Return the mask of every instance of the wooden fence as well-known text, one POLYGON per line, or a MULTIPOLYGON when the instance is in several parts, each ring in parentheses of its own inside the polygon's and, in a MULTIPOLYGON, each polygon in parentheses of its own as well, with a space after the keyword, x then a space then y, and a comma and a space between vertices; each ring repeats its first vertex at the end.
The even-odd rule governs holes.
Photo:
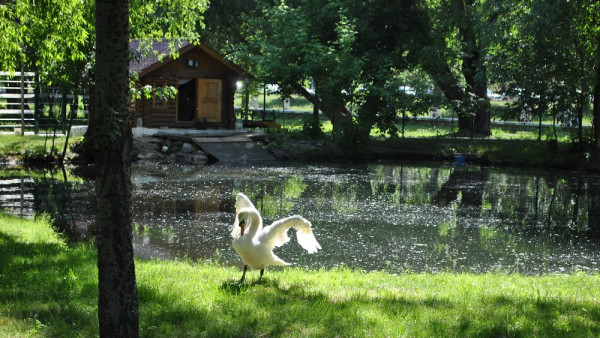
POLYGON ((0 72, 0 131, 9 131, 13 130, 22 134, 27 130, 33 130, 36 134, 41 131, 65 132, 68 125, 69 114, 73 113, 73 125, 87 125, 88 111, 88 95, 73 95, 67 94, 59 88, 49 87, 36 87, 35 73, 29 72, 0 72))

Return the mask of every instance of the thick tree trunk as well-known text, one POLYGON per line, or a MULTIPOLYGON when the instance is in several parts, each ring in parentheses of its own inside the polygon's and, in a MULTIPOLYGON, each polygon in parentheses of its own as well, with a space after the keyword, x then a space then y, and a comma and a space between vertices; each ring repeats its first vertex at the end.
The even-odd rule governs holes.
MULTIPOLYGON (((588 221, 588 236, 594 238, 600 238, 600 192, 593 188, 589 190, 589 198, 588 221)), ((594 187, 594 185, 590 183, 587 184, 591 187, 594 187)))
MULTIPOLYGON (((591 151, 591 162, 590 164, 593 169, 600 171, 600 61, 596 66, 596 76, 594 88, 593 122, 594 139, 591 151)), ((599 50, 600 52, 600 40, 599 43, 599 50)))
POLYGON ((96 184, 97 207, 96 218, 99 231, 96 241, 98 252, 99 294, 98 309, 100 337, 139 337, 139 326, 138 305, 132 241, 131 174, 131 159, 132 135, 128 101, 128 73, 129 7, 128 0, 96 0, 96 59, 95 116, 91 123, 95 126, 92 138, 97 173, 96 184))
POLYGON ((456 16, 461 18, 457 23, 457 27, 460 33, 462 45, 462 67, 461 71, 467 85, 464 90, 460 87, 459 82, 450 69, 445 53, 446 47, 439 48, 447 44, 442 40, 435 41, 430 47, 423 49, 420 63, 424 70, 430 75, 457 113, 459 132, 464 133, 472 132, 487 136, 491 134, 490 102, 487 98, 487 72, 484 62, 485 54, 480 47, 475 30, 474 16, 471 12, 475 5, 475 0, 453 0, 453 9, 457 11, 456 16))
POLYGON ((323 113, 334 125, 351 117, 350 112, 342 105, 337 109, 329 109, 325 108, 323 104, 316 95, 312 94, 302 86, 296 85, 293 89, 299 94, 306 98, 312 105, 323 112, 323 113))
MULTIPOLYGON (((474 102, 471 114, 473 114, 472 123, 473 132, 477 134, 488 136, 491 134, 491 127, 490 110, 491 106, 487 97, 487 71, 484 60, 486 55, 482 50, 475 31, 474 14, 470 13, 476 5, 475 0, 467 0, 466 3, 461 0, 456 1, 464 16, 464 19, 459 27, 462 38, 463 52, 462 72, 467 84, 467 91, 473 95, 474 102)), ((459 120, 459 129, 462 124, 459 120)))

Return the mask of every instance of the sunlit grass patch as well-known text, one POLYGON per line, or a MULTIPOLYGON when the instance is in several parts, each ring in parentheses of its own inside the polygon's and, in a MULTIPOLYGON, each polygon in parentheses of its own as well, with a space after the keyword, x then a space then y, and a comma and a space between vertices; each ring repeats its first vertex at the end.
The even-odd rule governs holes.
MULTIPOLYGON (((15 156, 21 156, 29 152, 44 152, 49 153, 53 150, 56 152, 61 151, 65 141, 65 136, 56 136, 53 141, 53 136, 29 135, 20 136, 22 135, 3 134, 5 135, 0 135, 0 157, 15 156)), ((73 144, 81 141, 82 137, 78 136, 69 138, 69 145, 73 145, 73 144)))
MULTIPOLYGON (((330 269, 306 270, 298 268, 268 268, 261 283, 256 283, 258 271, 249 271, 247 284, 236 283, 242 274, 240 268, 223 266, 214 260, 204 262, 137 259, 136 263, 141 337, 186 336, 410 336, 418 337, 447 336, 487 337, 508 336, 596 336, 600 334, 599 275, 586 274, 526 276, 516 274, 410 273, 393 274, 383 271, 371 272, 341 267, 330 269)), ((23 220, 2 214, 0 223, 0 336, 98 336, 97 313, 97 276, 95 250, 92 245, 66 245, 52 231, 47 219, 23 220)))

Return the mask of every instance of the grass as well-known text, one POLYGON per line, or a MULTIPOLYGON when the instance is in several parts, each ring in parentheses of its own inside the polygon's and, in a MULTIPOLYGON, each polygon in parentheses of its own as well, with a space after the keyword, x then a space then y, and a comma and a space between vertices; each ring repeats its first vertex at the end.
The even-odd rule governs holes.
MULTIPOLYGON (((429 138, 433 137, 437 138, 451 135, 457 131, 457 123, 446 125, 437 121, 422 121, 416 122, 411 118, 406 122, 404 137, 409 138, 429 138)), ((538 127, 524 126, 508 126, 492 125, 492 139, 507 139, 538 140, 538 127)), ((302 130, 303 120, 312 116, 308 114, 285 113, 287 114, 275 113, 275 119, 285 130, 297 132, 302 130)), ((561 142, 569 142, 575 134, 567 129, 557 126, 557 139, 561 142)), ((331 121, 324 117, 320 116, 321 129, 326 133, 330 133, 333 129, 331 121)), ((542 141, 547 141, 554 138, 553 132, 552 128, 543 127, 542 132, 542 141)), ((373 137, 390 136, 386 134, 381 134, 377 128, 373 128, 370 135, 373 137)), ((396 126, 399 131, 402 131, 402 126, 399 122, 396 126)), ((268 113, 266 117, 270 119, 273 115, 268 113)), ((261 119, 258 114, 256 120, 261 119)))
MULTIPOLYGON (((363 272, 342 267, 330 270, 268 269, 262 282, 240 285, 232 282, 240 277, 240 269, 220 265, 217 260, 204 262, 149 260, 136 260, 136 267, 139 297, 141 335, 145 337, 186 336, 468 336, 486 337, 507 336, 598 336, 600 332, 600 275, 586 274, 531 276, 501 274, 407 273, 396 275, 383 272, 363 272)), ((97 288, 95 252, 91 244, 67 245, 51 228, 46 218, 27 220, 0 214, 0 336, 47 336, 86 337, 98 335, 96 306, 97 288)), ((253 270, 248 276, 252 280, 258 277, 253 270)))
MULTIPOLYGON (((56 136, 53 143, 52 136, 28 135, 23 136, 11 134, 4 134, 0 136, 0 158, 16 157, 25 159, 28 162, 43 161, 53 161, 62 151, 65 140, 64 136, 56 136)), ((82 141, 82 137, 69 137, 69 150, 75 144, 82 141)))
MULTIPOLYGON (((283 102, 280 95, 273 94, 269 94, 263 99, 262 91, 257 97, 260 108, 264 106, 268 109, 283 110, 283 102)), ((295 111, 305 111, 312 112, 313 106, 307 99, 299 95, 292 95, 290 98, 290 110, 295 111)), ((501 110, 508 106, 510 102, 504 101, 490 101, 492 108, 492 120, 503 120, 503 115, 495 110, 501 110)), ((584 109, 583 124, 585 126, 591 126, 593 118, 592 113, 592 105, 584 109)), ((440 112, 442 117, 456 117, 456 114, 453 113, 451 109, 442 108, 440 112)), ((242 93, 235 96, 234 105, 236 107, 242 107, 242 93)), ((549 113, 543 116, 542 123, 552 124, 552 115, 549 113)), ((539 121, 539 116, 532 116, 533 122, 536 125, 539 121)))
MULTIPOLYGON (((542 134, 542 142, 538 141, 538 128, 508 128, 496 127, 492 129, 493 137, 485 138, 456 137, 456 125, 440 125, 430 121, 406 124, 404 137, 390 138, 389 135, 380 133, 377 129, 372 129, 370 150, 379 158, 398 159, 453 160, 454 155, 459 154, 467 155, 470 162, 486 164, 555 168, 586 169, 586 147, 583 148, 584 154, 575 150, 572 143, 572 134, 566 129, 557 129, 558 148, 556 152, 548 151, 548 142, 554 138, 547 127, 542 134)), ((302 116, 286 114, 285 120, 279 115, 277 121, 284 124, 283 131, 270 131, 275 139, 274 146, 282 148, 301 160, 330 160, 344 156, 335 146, 327 142, 322 142, 318 145, 314 142, 310 142, 303 147, 299 147, 295 144, 286 148, 284 141, 277 141, 277 138, 287 139, 292 138, 301 139, 306 137, 302 131, 302 116)), ((331 134, 333 128, 329 120, 320 119, 321 128, 325 135, 331 134)), ((396 125, 400 131, 402 125, 396 125)))

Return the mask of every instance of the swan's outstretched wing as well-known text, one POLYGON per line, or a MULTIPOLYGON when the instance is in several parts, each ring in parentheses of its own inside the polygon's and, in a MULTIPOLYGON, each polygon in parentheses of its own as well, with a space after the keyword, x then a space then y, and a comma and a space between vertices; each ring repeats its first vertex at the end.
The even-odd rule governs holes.
POLYGON ((231 228, 230 227, 232 237, 235 238, 240 235, 241 231, 239 224, 240 219, 239 218, 240 211, 244 209, 248 210, 251 209, 255 210, 258 215, 258 211, 246 195, 242 193, 238 193, 236 199, 236 205, 235 203, 236 211, 236 217, 233 224, 231 228))
POLYGON ((263 243, 271 251, 274 247, 278 247, 288 242, 289 238, 287 232, 289 228, 295 228, 297 231, 297 239, 300 245, 309 253, 316 253, 321 247, 317 241, 311 228, 311 223, 307 220, 300 216, 296 215, 279 220, 264 228, 261 232, 258 238, 259 242, 263 243))
POLYGON ((241 209, 249 207, 255 208, 255 207, 248 197, 244 194, 242 193, 238 193, 236 197, 236 205, 235 203, 236 211, 236 216, 240 211, 241 209))

